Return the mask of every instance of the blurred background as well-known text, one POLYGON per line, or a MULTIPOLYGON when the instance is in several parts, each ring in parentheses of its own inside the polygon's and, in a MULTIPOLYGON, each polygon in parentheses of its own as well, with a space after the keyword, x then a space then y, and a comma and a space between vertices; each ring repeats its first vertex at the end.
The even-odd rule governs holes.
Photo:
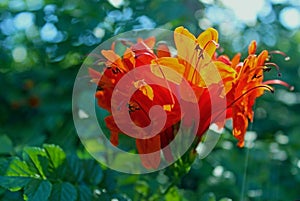
MULTIPOLYGON (((214 150, 206 159, 197 159, 188 174, 180 179, 179 183, 165 194, 155 196, 159 187, 167 184, 170 178, 162 172, 145 175, 129 175, 118 173, 103 167, 104 178, 96 188, 102 190, 102 195, 93 195, 95 200, 224 200, 300 200, 300 83, 298 82, 300 74, 300 1, 296 0, 163 0, 108 0, 67 0, 63 1, 45 0, 0 0, 0 144, 0 155, 2 159, 17 155, 27 146, 40 146, 45 143, 59 145, 68 154, 86 155, 74 128, 72 116, 72 89, 77 72, 88 53, 103 41, 117 34, 134 29, 149 28, 163 28, 172 30, 176 27, 183 25, 196 35, 208 27, 215 27, 219 32, 220 50, 231 57, 239 51, 246 57, 248 45, 252 39, 258 41, 258 50, 280 50, 289 56, 291 60, 287 61, 280 55, 274 55, 271 60, 279 65, 283 80, 294 86, 295 90, 291 92, 280 86, 276 87, 275 94, 267 93, 256 102, 254 122, 250 125, 245 148, 241 149, 236 147, 236 141, 227 130, 214 150)), ((22 200, 22 192, 11 193, 0 187, 0 200, 22 200)), ((265 76, 269 79, 278 79, 277 70, 273 70, 265 76)))

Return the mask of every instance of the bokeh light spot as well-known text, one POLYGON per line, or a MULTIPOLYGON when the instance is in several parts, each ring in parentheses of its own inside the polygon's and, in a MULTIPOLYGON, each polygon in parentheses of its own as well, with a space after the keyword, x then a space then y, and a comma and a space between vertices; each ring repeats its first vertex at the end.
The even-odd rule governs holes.
POLYGON ((246 0, 242 1, 230 0, 221 0, 222 3, 227 7, 233 10, 234 13, 237 18, 242 21, 248 24, 249 25, 255 24, 256 23, 257 15, 263 8, 265 4, 265 1, 263 0, 246 0))
POLYGON ((27 50, 24 46, 20 46, 15 48, 14 48, 12 52, 13 60, 14 58, 15 62, 22 62, 26 59, 27 55, 27 50))
POLYGON ((286 7, 288 8, 284 8, 280 13, 280 21, 284 27, 286 27, 288 29, 295 29, 300 27, 300 13, 299 9, 292 7, 286 7))
POLYGON ((17 14, 14 19, 14 24, 16 28, 20 30, 24 30, 28 28, 34 24, 35 15, 33 13, 29 12, 22 12, 18 14, 17 14))
POLYGON ((41 8, 42 8, 43 4, 44 6, 44 1, 42 0, 26 0, 26 3, 29 10, 37 10, 41 8))
POLYGON ((124 4, 124 0, 108 0, 109 3, 113 6, 117 8, 118 8, 122 5, 124 4))
POLYGON ((95 37, 99 38, 103 38, 105 34, 105 30, 101 28, 97 27, 93 30, 93 35, 94 33, 95 37))
POLYGON ((25 9, 26 7, 26 5, 24 1, 22 0, 12 0, 10 1, 9 2, 9 6, 10 10, 16 11, 20 11, 25 9))
POLYGON ((41 36, 42 40, 47 41, 49 42, 54 40, 58 33, 58 31, 54 24, 50 23, 46 23, 42 28, 40 32, 41 32, 41 36))

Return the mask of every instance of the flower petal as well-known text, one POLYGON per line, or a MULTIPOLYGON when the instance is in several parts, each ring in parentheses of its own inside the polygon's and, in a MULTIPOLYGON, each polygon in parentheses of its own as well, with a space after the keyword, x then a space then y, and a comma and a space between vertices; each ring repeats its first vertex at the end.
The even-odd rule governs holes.
POLYGON ((255 40, 251 41, 251 42, 248 48, 248 53, 249 55, 254 54, 255 54, 257 48, 257 44, 255 40))
POLYGON ((157 135, 153 137, 148 139, 136 139, 136 143, 137 149, 141 159, 141 161, 144 167, 148 169, 157 169, 159 165, 161 160, 160 153, 161 143, 160 139, 160 135, 157 135))
POLYGON ((171 55, 167 44, 165 43, 160 43, 157 47, 157 53, 156 53, 158 58, 165 57, 171 57, 171 55))
POLYGON ((181 64, 179 62, 177 58, 162 57, 152 62, 152 65, 150 66, 151 70, 152 73, 157 76, 168 81, 170 81, 176 84, 180 84, 184 76, 183 76, 185 69, 185 67, 181 64))
POLYGON ((203 32, 198 36, 197 41, 200 46, 211 59, 216 49, 218 45, 218 33, 215 29, 211 28, 209 28, 203 32))

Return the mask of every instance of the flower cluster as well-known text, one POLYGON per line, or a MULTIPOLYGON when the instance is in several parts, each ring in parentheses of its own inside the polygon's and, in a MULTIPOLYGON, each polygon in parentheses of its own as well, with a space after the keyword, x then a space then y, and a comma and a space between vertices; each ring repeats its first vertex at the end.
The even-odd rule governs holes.
POLYGON ((174 41, 176 53, 171 53, 170 48, 166 43, 161 42, 157 43, 155 38, 139 39, 134 43, 127 41, 123 41, 126 48, 122 56, 116 53, 115 44, 108 50, 101 50, 105 63, 105 68, 100 72, 91 68, 89 70, 90 77, 97 85, 96 97, 100 106, 111 113, 105 119, 106 125, 110 131, 110 140, 113 145, 118 146, 120 133, 135 138, 137 151, 140 155, 143 166, 149 169, 158 167, 161 161, 161 149, 166 160, 172 162, 173 158, 171 151, 166 148, 176 136, 179 126, 196 128, 195 135, 196 143, 199 141, 210 125, 214 123, 223 128, 226 119, 233 119, 233 134, 238 141, 238 146, 243 148, 245 134, 248 126, 248 122, 253 120, 253 112, 252 108, 257 98, 263 94, 265 90, 274 91, 270 84, 279 84, 289 87, 285 82, 278 80, 264 81, 264 72, 269 70, 273 63, 268 63, 269 58, 269 52, 265 50, 256 55, 256 42, 254 41, 249 45, 248 56, 242 62, 239 53, 231 59, 225 55, 217 55, 216 50, 219 46, 218 41, 218 32, 211 27, 196 37, 183 27, 177 27, 174 32, 174 41), (162 114, 153 112, 153 107, 158 105, 162 107, 165 121, 160 121, 162 114), (119 89, 118 84, 127 89, 127 93, 119 89), (131 127, 137 127, 146 129, 136 130, 131 127), (148 157, 148 153, 157 153, 148 157), (132 94, 128 99, 128 91, 132 94), (127 82, 121 82, 124 78, 127 82))

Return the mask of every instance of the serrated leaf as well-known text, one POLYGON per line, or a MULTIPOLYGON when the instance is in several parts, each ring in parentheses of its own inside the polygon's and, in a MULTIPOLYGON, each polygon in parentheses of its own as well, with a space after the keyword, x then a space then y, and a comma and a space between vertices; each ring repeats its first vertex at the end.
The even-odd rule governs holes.
POLYGON ((27 177, 9 176, 0 176, 0 186, 11 191, 17 191, 23 188, 32 178, 31 177, 27 177))
POLYGON ((22 161, 18 158, 13 158, 10 163, 7 171, 6 172, 6 176, 11 176, 28 177, 33 177, 37 178, 40 176, 38 175, 30 169, 26 162, 22 161))
POLYGON ((67 182, 65 182, 58 184, 54 184, 52 187, 52 191, 49 200, 62 201, 75 201, 77 198, 77 191, 75 187, 71 184, 67 182))
POLYGON ((45 180, 32 179, 25 187, 24 189, 24 193, 28 201, 47 201, 50 195, 51 191, 52 185, 49 181, 45 180))
POLYGON ((78 187, 79 197, 79 201, 88 201, 92 200, 92 193, 91 189, 87 186, 83 184, 78 187))
POLYGON ((12 152, 13 150, 13 146, 12 142, 8 136, 6 135, 1 135, 0 138, 1 145, 0 148, 0 154, 8 154, 12 152))
POLYGON ((23 158, 29 165, 30 163, 32 167, 35 168, 37 173, 44 179, 46 179, 45 172, 47 171, 48 161, 48 159, 45 150, 37 147, 28 147, 24 149, 23 158))
POLYGON ((45 144, 46 145, 43 145, 44 148, 49 160, 49 165, 48 169, 50 173, 56 173, 52 176, 57 177, 63 177, 63 176, 65 173, 65 168, 64 164, 66 161, 66 155, 64 151, 58 146, 45 144))
POLYGON ((66 175, 66 178, 70 181, 75 181, 79 182, 83 180, 85 170, 83 169, 82 165, 82 161, 80 161, 78 157, 76 155, 72 155, 67 157, 67 161, 68 169, 69 169, 66 175))
POLYGON ((45 144, 43 146, 50 161, 50 163, 54 168, 58 168, 59 166, 63 164, 66 158, 66 154, 65 153, 60 147, 55 145, 51 145, 45 144))
POLYGON ((95 185, 99 184, 102 180, 103 176, 103 174, 102 170, 100 166, 96 161, 92 160, 85 160, 83 161, 83 165, 85 172, 85 179, 86 179, 88 183, 95 185))

